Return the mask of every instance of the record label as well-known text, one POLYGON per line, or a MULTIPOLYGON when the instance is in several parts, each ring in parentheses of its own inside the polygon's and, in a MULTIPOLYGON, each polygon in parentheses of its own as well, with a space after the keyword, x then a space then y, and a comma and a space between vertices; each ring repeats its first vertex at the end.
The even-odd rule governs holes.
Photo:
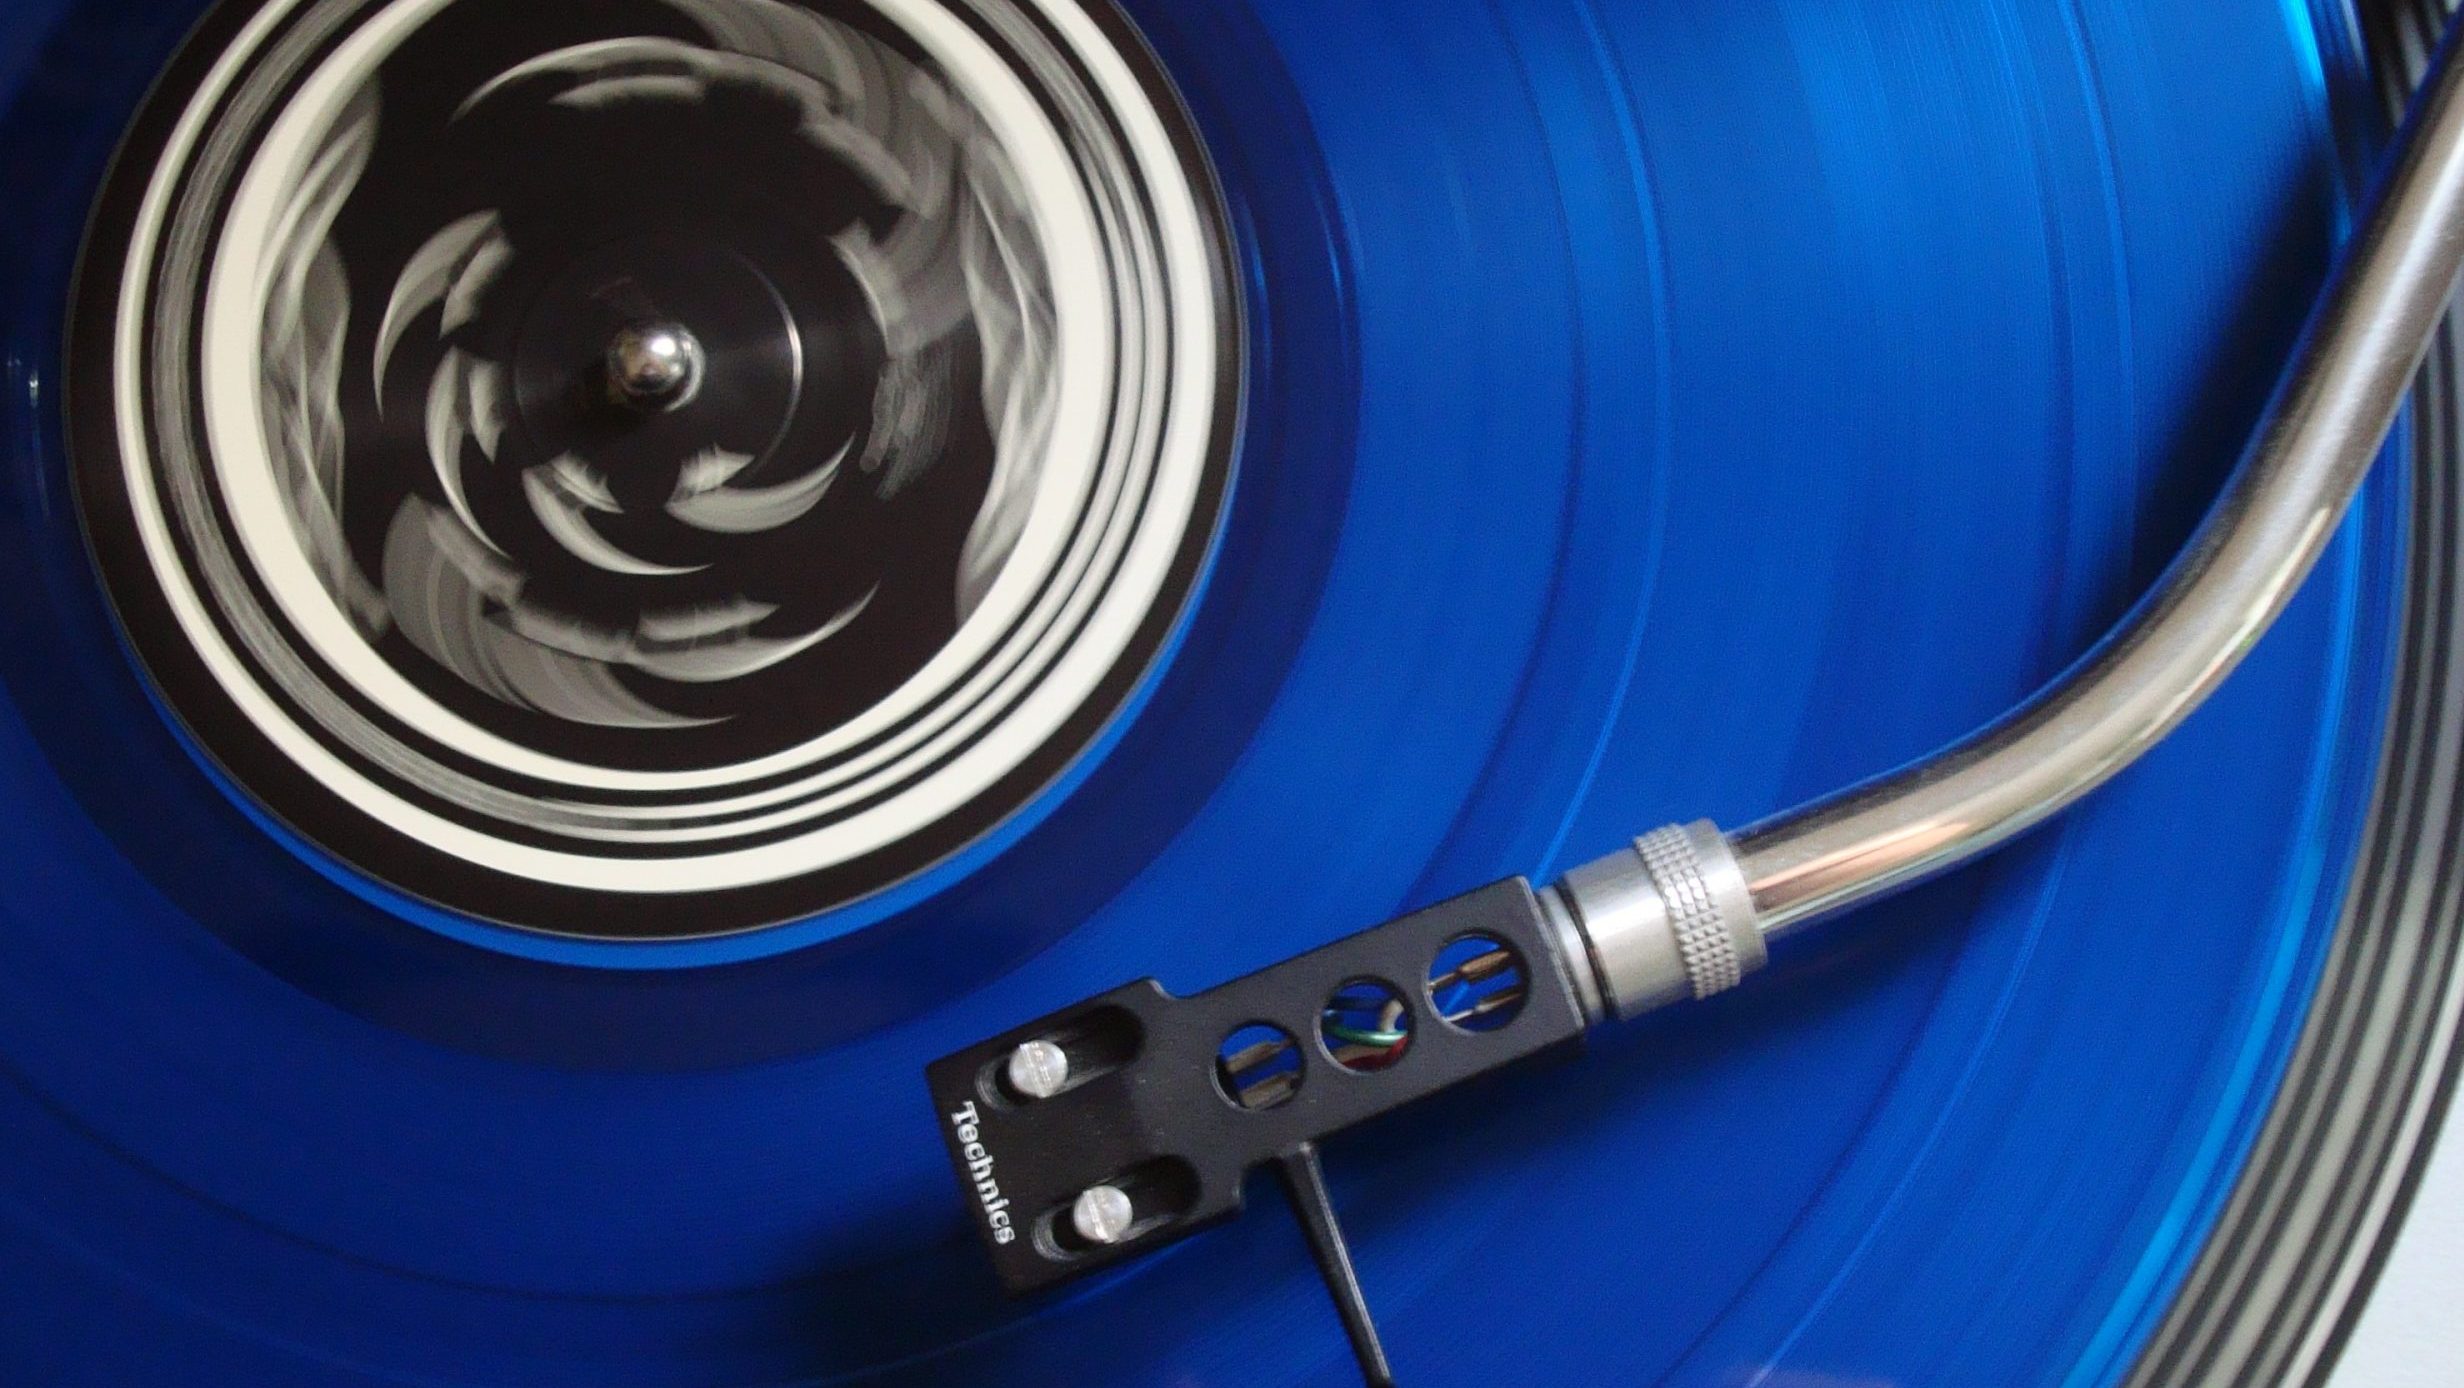
POLYGON ((1149 61, 1071 4, 654 0, 572 7, 277 0, 222 10, 153 99, 107 190, 78 295, 76 465, 92 543, 127 632, 167 706, 236 785, 293 830, 404 893, 478 917, 571 936, 672 938, 737 931, 850 902, 947 857, 1020 808, 1089 747, 1146 673, 1197 581, 1221 505, 1237 408, 1238 328, 1209 173, 1149 61))

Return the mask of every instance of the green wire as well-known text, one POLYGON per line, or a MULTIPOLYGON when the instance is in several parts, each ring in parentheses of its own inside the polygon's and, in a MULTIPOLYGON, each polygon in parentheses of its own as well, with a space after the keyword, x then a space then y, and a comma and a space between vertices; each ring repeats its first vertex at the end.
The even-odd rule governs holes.
POLYGON ((1341 1024, 1328 1023, 1325 1029, 1328 1034, 1344 1041, 1384 1048, 1391 1047, 1405 1040, 1408 1033, 1397 1031, 1364 1030, 1341 1024))

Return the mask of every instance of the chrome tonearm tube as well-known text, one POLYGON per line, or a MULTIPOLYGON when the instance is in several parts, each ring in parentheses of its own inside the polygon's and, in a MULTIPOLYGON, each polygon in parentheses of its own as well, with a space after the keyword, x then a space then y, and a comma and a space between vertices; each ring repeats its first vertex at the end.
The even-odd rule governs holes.
POLYGON ((1589 958, 1594 976, 1576 983, 1593 1016, 1630 1016, 1682 998, 1718 993, 1765 960, 1765 942, 1974 859, 2061 811, 2144 755, 2217 688, 2277 618, 2312 568, 2375 459, 2464 269, 2464 86, 2453 25, 2424 80, 2365 219, 2330 281, 2236 472, 2182 554, 2120 625, 2045 689, 1996 722, 1917 763, 1725 836, 1706 822, 1658 831, 1617 853, 1575 869, 1542 895, 1571 958, 1589 958))

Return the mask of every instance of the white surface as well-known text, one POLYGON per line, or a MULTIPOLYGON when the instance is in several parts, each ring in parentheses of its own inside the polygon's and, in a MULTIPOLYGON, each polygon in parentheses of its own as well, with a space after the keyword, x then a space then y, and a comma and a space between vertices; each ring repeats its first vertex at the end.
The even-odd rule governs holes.
POLYGON ((2390 1258, 2331 1379, 2332 1388, 2455 1388, 2464 1382, 2464 1130, 2452 1117, 2445 1125, 2423 1183, 2408 1214, 2390 1258))

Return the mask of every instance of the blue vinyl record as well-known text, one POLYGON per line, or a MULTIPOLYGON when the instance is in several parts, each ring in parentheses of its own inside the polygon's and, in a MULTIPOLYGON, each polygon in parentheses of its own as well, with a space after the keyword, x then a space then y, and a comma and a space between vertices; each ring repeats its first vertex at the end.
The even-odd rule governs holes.
MULTIPOLYGON (((2238 455, 2366 178, 2384 123, 2359 35, 2331 0, 657 0, 15 0, 0 22, 0 462, 0 1381, 46 1385, 1345 1385, 1358 1375, 1298 1232, 1262 1187, 1247 1218, 1059 1295, 1004 1300, 967 1225, 921 1077, 930 1059, 1134 978, 1191 993, 1501 875, 1544 877, 1681 817, 1741 825, 1918 756, 1998 713, 2080 653, 2162 569, 2238 455), (834 302, 778 376, 775 441, 680 445, 649 486, 541 422, 567 398, 524 374, 568 281, 673 274, 671 300, 751 273, 834 302), (908 721, 831 743, 945 670, 958 701, 980 668, 952 656, 1014 587, 1024 615, 984 640, 1059 693, 899 712, 955 731, 872 790, 908 721), (178 458, 291 427, 312 463, 336 436, 401 472, 268 472, 196 503, 178 458), (785 109, 892 208, 817 211, 753 152, 785 109), (667 605, 581 619, 522 558, 516 521, 667 605), (1012 469, 1083 425, 1090 462, 1063 512, 993 504, 1061 481, 1012 469), (1007 154, 950 183, 919 149, 980 125, 1007 154), (850 114, 883 82, 943 115, 925 132, 850 114), (826 644, 907 599, 936 632, 826 644), (764 536, 837 515, 847 527, 742 559, 758 515, 764 536), (279 392, 364 360, 323 414, 279 392), (727 218, 737 249, 704 263, 698 227, 727 218), (491 159, 539 161, 481 198, 491 159)), ((1329 1145, 1326 1167, 1404 1384, 2095 1385, 2124 1375, 2201 1249, 2277 1086, 2333 933, 2378 773, 2401 610, 2408 470, 2397 446, 2288 616, 2181 734, 2071 815, 1989 862, 1783 946, 1759 985, 1682 1016, 1601 1030, 1577 1060, 1442 1097, 1329 1145)))

